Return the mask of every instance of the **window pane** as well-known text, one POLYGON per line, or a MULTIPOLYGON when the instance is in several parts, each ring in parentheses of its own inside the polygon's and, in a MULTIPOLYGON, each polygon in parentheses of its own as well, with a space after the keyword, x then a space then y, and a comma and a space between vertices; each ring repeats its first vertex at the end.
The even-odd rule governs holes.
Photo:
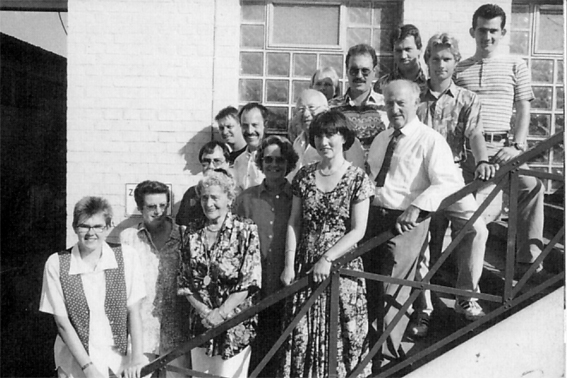
POLYGON ((321 68, 330 67, 334 68, 340 78, 344 77, 343 76, 343 69, 344 65, 343 56, 341 55, 321 55, 320 58, 320 62, 319 67, 321 68))
POLYGON ((369 44, 371 37, 371 28, 348 28, 347 33, 347 46, 353 46, 358 44, 363 43, 369 44))
POLYGON ((552 99, 551 100, 552 92, 552 87, 535 87, 534 85, 533 90, 535 98, 532 102, 531 107, 534 109, 551 109, 552 99))
MULTIPOLYGON (((545 164, 549 162, 549 159, 550 151, 545 151, 530 160, 530 163, 545 164)), ((539 140, 535 141, 528 141, 528 147, 529 149, 533 148, 536 144, 540 142, 539 140)), ((534 167, 529 167, 536 170, 538 170, 538 168, 534 167)))
MULTIPOLYGON (((563 188, 564 184, 562 181, 554 180, 553 180, 551 185, 552 187, 551 192, 554 192, 560 188, 563 188)), ((563 169, 552 169, 552 173, 557 174, 563 176, 563 169)))
POLYGON ((516 6, 512 6, 512 12, 511 25, 513 30, 522 29, 529 29, 529 5, 518 5, 516 6))
POLYGON ((564 79, 564 72, 563 61, 558 61, 557 64, 557 77, 558 75, 557 82, 558 84, 562 84, 564 79))
POLYGON ((241 5, 241 20, 249 22, 263 22, 265 13, 265 5, 241 5))
POLYGON ((268 75, 281 76, 289 76, 290 70, 290 53, 267 53, 267 67, 268 75))
POLYGON ((562 115, 557 115, 555 119, 555 133, 562 132, 564 131, 564 116, 562 115))
POLYGON ((555 10, 547 9, 549 10, 540 9, 538 29, 536 33, 537 40, 536 41, 536 52, 551 52, 562 53, 563 51, 564 32, 563 27, 563 12, 559 9, 555 10))
POLYGON ((512 31, 510 39, 510 52, 513 54, 528 55, 529 39, 529 32, 524 32, 512 31))
POLYGON ((317 56, 314 54, 294 54, 293 71, 294 76, 298 76, 311 77, 316 70, 317 64, 317 56))
POLYGON ((339 6, 302 6, 294 5, 274 4, 273 8, 274 12, 273 17, 273 35, 271 35, 271 40, 274 44, 281 45, 339 45, 339 6))
POLYGON ((241 47, 256 48, 264 48, 264 25, 241 25, 241 36, 240 43, 241 47))
POLYGON ((289 99, 289 82, 282 80, 266 80, 267 101, 270 102, 284 103, 288 103, 289 99))
POLYGON ((311 82, 307 81, 293 81, 293 104, 297 103, 298 98, 302 91, 309 88, 311 82))
POLYGON ((531 69, 532 79, 534 82, 553 83, 553 61, 549 60, 533 59, 532 61, 532 65, 531 69))
POLYGON ((562 143, 554 147, 553 148, 553 163, 556 163, 563 164, 565 156, 564 155, 564 147, 563 143, 562 143))
POLYGON ((530 136, 550 136, 550 115, 538 114, 531 114, 530 120, 529 133, 530 136))
POLYGON ((372 46, 376 49, 377 53, 392 52, 392 49, 389 41, 391 32, 390 30, 380 29, 373 29, 373 41, 372 46))
POLYGON ((348 11, 348 15, 349 25, 371 25, 371 15, 370 2, 365 6, 349 7, 348 11))
POLYGON ((556 109, 558 110, 562 110, 564 107, 564 91, 563 87, 556 87, 556 109))
POLYGON ((271 114, 269 126, 268 134, 273 133, 287 133, 288 115, 288 107, 267 107, 271 114))
POLYGON ((256 53, 248 53, 244 52, 240 54, 240 71, 241 75, 257 75, 259 76, 263 74, 263 53, 260 52, 256 53))
POLYGON ((380 27, 384 29, 391 29, 400 23, 399 14, 398 10, 399 8, 397 4, 374 4, 373 15, 373 25, 380 27))
POLYGON ((262 79, 240 79, 239 84, 239 102, 250 102, 252 101, 257 102, 262 102, 262 79))

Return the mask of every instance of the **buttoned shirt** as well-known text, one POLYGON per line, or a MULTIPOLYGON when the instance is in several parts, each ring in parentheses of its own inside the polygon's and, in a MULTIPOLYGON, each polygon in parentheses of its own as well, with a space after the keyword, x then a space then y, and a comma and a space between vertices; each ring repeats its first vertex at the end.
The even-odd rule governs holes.
POLYGON ((275 194, 269 192, 265 179, 262 184, 247 189, 236 198, 234 208, 236 214, 252 219, 257 225, 260 239, 260 248, 262 256, 262 292, 265 296, 273 293, 283 287, 280 278, 285 263, 285 247, 287 224, 291 211, 293 197, 290 184, 287 180, 281 191, 275 194))
POLYGON ((244 152, 235 159, 234 166, 234 170, 237 194, 248 188, 254 186, 261 184, 265 176, 256 164, 255 162, 257 150, 250 152, 247 146, 245 153, 244 152))
MULTIPOLYGON (((393 80, 406 79, 397 66, 391 73, 384 75, 377 80, 374 86, 374 90, 379 93, 382 93, 385 85, 393 80)), ((419 85, 421 91, 424 91, 427 87, 427 76, 420 63, 419 71, 416 79, 412 81, 419 85)))
MULTIPOLYGON (((78 244, 72 247, 70 260, 69 275, 80 275, 86 300, 89 308, 89 356, 96 367, 104 376, 108 376, 108 368, 117 373, 127 361, 126 357, 121 355, 115 347, 114 341, 108 317, 105 312, 106 282, 104 271, 108 269, 119 269, 114 252, 108 244, 103 243, 101 256, 94 270, 84 263, 80 255, 78 244)), ((45 266, 39 311, 63 317, 68 317, 67 309, 60 280, 60 263, 58 254, 54 253, 48 259, 45 266)), ((131 306, 146 296, 141 266, 135 251, 131 247, 122 246, 127 297, 127 306, 131 306)), ((54 349, 56 366, 60 366, 67 374, 74 374, 74 376, 84 376, 83 372, 69 349, 60 336, 57 336, 54 349)))
MULTIPOLYGON (((291 182, 296 173, 298 172, 301 167, 308 165, 312 163, 321 161, 321 158, 316 149, 311 146, 305 132, 301 132, 301 134, 294 140, 293 147, 299 158, 295 169, 287 175, 287 179, 291 182)), ((353 143, 353 144, 344 154, 345 159, 355 165, 365 170, 365 151, 357 137, 353 143)))
POLYGON ((450 86, 442 93, 437 97, 428 86, 421 94, 419 106, 417 112, 418 118, 424 123, 440 133, 446 140, 451 148, 455 162, 463 162, 466 158, 466 139, 470 138, 476 133, 483 133, 480 101, 477 95, 473 92, 458 86, 451 82, 450 86))
POLYGON ((367 150, 375 136, 387 128, 388 121, 387 115, 385 109, 385 104, 383 96, 371 90, 365 101, 358 107, 350 96, 350 88, 344 95, 333 99, 329 100, 329 107, 334 108, 342 112, 350 121, 351 125, 363 147, 367 150))
MULTIPOLYGON (((463 187, 464 183, 462 175, 453 161, 451 150, 442 135, 421 122, 416 117, 400 129, 401 133, 396 147, 393 153, 389 171, 386 176, 384 186, 376 188, 373 205, 395 210, 406 210, 411 204, 422 210, 431 212, 436 211, 443 199, 463 187)), ((394 130, 390 127, 386 132, 379 134, 372 143, 367 161, 370 172, 370 176, 374 181, 382 165, 387 148, 394 130)))
POLYGON ((500 55, 492 58, 478 59, 472 57, 462 61, 456 67, 453 78, 456 85, 461 86, 478 94, 482 105, 481 111, 484 131, 488 133, 505 133, 511 130, 511 119, 515 102, 523 100, 530 101, 534 98, 530 80, 530 73, 523 59, 519 57, 506 55, 500 55))

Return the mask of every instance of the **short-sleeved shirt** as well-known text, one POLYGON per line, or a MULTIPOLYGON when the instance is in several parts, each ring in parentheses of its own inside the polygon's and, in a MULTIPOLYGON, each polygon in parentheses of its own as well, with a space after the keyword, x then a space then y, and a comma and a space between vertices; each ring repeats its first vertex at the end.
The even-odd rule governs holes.
MULTIPOLYGON (((258 297, 256 293, 261 287, 261 255, 257 227, 251 220, 233 214, 229 211, 217 235, 217 240, 213 246, 207 246, 204 220, 189 225, 183 239, 180 270, 178 276, 178 295, 189 295, 198 294, 205 305, 212 309, 220 307, 231 294, 247 290, 250 295, 227 316, 232 317, 256 303, 258 297)), ((256 335, 257 316, 243 322, 203 345, 208 356, 220 355, 224 360, 233 357, 249 345, 256 335)), ((201 317, 193 310, 190 320, 190 337, 196 337, 207 330, 201 323, 201 317)))
POLYGON ((371 90, 366 100, 358 107, 350 97, 350 89, 345 94, 345 95, 329 100, 329 107, 340 111, 349 119, 358 139, 362 144, 365 150, 367 150, 375 136, 387 128, 388 120, 383 96, 371 90))
POLYGON ((234 208, 235 213, 244 217, 252 219, 257 225, 260 239, 260 247, 262 255, 262 293, 266 296, 271 294, 283 287, 280 276, 284 268, 285 256, 285 246, 288 220, 290 216, 293 197, 291 191, 291 185, 287 181, 280 192, 276 194, 269 193, 265 179, 262 184, 247 189, 236 198, 234 208))
MULTIPOLYGON (((114 373, 118 372, 125 362, 124 358, 114 346, 114 342, 109 320, 105 312, 106 283, 105 274, 105 269, 119 269, 112 247, 103 242, 100 260, 93 271, 82 261, 78 245, 74 245, 71 252, 69 274, 81 276, 84 293, 89 309, 89 356, 96 367, 103 375, 107 375, 109 367, 114 373)), ((68 317, 67 311, 60 279, 60 265, 58 253, 54 253, 48 259, 45 265, 40 305, 39 311, 63 317, 68 317)), ((122 251, 124 263, 124 271, 126 286, 127 306, 131 306, 145 297, 146 293, 143 278, 141 266, 135 250, 127 246, 123 246, 122 251)), ((54 350, 56 367, 60 367, 67 373, 76 376, 83 376, 83 372, 67 346, 59 336, 57 336, 54 350)))
POLYGON ((510 131, 514 103, 522 100, 531 101, 534 97, 531 85, 530 74, 525 62, 519 57, 503 55, 491 58, 479 59, 472 57, 460 62, 456 67, 453 78, 456 85, 461 86, 476 93, 480 98, 482 107, 481 111, 484 131, 488 133, 505 133, 510 131))
POLYGON ((423 123, 431 127, 445 137, 452 151, 455 162, 463 162, 466 158, 466 139, 470 138, 474 133, 483 133, 483 129, 480 112, 480 101, 477 95, 473 92, 458 86, 451 82, 450 86, 442 93, 437 97, 428 87, 421 93, 419 106, 417 110, 417 116, 423 123))

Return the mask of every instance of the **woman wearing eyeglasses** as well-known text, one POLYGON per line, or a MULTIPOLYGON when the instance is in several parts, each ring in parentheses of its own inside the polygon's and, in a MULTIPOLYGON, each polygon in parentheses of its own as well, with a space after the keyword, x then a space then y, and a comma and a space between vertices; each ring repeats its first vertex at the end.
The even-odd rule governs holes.
MULTIPOLYGON (((263 140, 256 157, 256 164, 264 174, 265 178, 262 184, 246 189, 236 199, 234 208, 236 213, 253 220, 258 226, 262 259, 262 298, 268 297, 284 286, 279 278, 284 266, 285 248, 285 240, 287 229, 287 223, 291 212, 292 198, 291 186, 285 176, 293 170, 299 158, 288 139, 278 136, 269 136, 263 140)), ((259 313, 258 336, 252 350, 252 370, 260 362, 262 358, 275 342, 281 333, 283 302, 280 302, 259 313)), ((258 376, 265 377, 271 377, 275 376, 277 365, 276 361, 272 359, 258 376)))
MULTIPOLYGON (((320 155, 321 161, 305 166, 299 170, 292 183, 293 200, 286 241, 285 266, 280 278, 284 285, 290 285, 296 279, 311 274, 315 283, 321 283, 329 277, 333 262, 353 249, 365 234, 370 200, 375 189, 362 169, 351 164, 344 158, 343 151, 349 148, 354 141, 354 132, 349 128, 347 118, 340 111, 332 110, 315 115, 310 127, 310 143, 320 155)), ((364 278, 340 277, 338 309, 330 308, 330 290, 320 295, 305 315, 301 317, 285 347, 285 354, 278 377, 321 377, 329 375, 329 359, 328 347, 337 347, 337 377, 349 376, 368 352, 367 334, 368 330, 368 320, 366 306, 366 292, 364 278), (338 327, 330 330, 329 317, 330 311, 338 311, 339 315, 338 327), (337 335, 337 345, 329 345, 331 331, 337 335)), ((312 294, 312 287, 299 292, 289 301, 286 311, 286 322, 291 322, 312 294)), ((363 271, 362 261, 359 257, 342 266, 350 270, 363 271)), ((360 376, 368 376, 371 372, 369 364, 360 376)))
POLYGON ((145 296, 141 267, 135 251, 127 246, 112 248, 105 242, 112 217, 111 205, 104 199, 99 197, 84 197, 75 206, 73 216, 73 227, 79 241, 72 248, 51 255, 45 265, 40 306, 40 311, 53 314, 59 334, 55 342, 55 361, 59 377, 105 377, 122 374, 127 377, 139 377, 141 369, 146 361, 142 352, 142 329, 140 313, 140 302, 145 296), (128 336, 132 339, 129 347, 128 336))
MULTIPOLYGON (((222 169, 207 170, 197 186, 197 191, 205 218, 189 224, 184 235, 181 253, 181 263, 178 279, 178 294, 186 297, 193 309, 190 318, 190 329, 189 336, 193 338, 220 324, 256 303, 261 285, 261 259, 257 227, 252 221, 232 213, 231 207, 234 197, 235 184, 232 176, 222 169)), ((211 340, 191 351, 192 370, 225 377, 247 377, 251 350, 250 345, 256 335, 257 317, 253 317, 237 325, 211 340)))
MULTIPOLYGON (((189 339, 189 321, 190 305, 182 298, 177 296, 177 283, 176 278, 179 266, 179 253, 182 243, 182 236, 185 228, 174 223, 172 219, 168 214, 168 208, 170 204, 170 191, 167 185, 161 182, 148 180, 139 183, 134 191, 134 197, 138 208, 142 215, 142 220, 136 228, 128 228, 120 234, 121 244, 133 247, 136 251, 143 268, 143 274, 147 295, 141 304, 141 314, 143 325, 144 342, 143 351, 150 360, 154 359, 180 346, 189 339)), ((190 368, 189 356, 182 355, 169 364, 183 368, 190 368)), ((166 377, 179 377, 183 376, 167 370, 166 377)))

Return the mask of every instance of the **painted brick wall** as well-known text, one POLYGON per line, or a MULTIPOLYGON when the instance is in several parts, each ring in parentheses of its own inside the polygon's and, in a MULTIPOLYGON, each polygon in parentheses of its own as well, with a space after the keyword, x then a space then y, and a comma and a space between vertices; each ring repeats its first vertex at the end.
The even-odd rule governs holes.
POLYGON ((175 211, 185 190, 198 181, 194 175, 201 171, 197 159, 198 148, 211 138, 211 123, 216 111, 229 104, 236 104, 237 96, 239 4, 237 0, 105 0, 69 0, 68 72, 67 245, 77 241, 71 227, 73 206, 84 195, 98 195, 107 198, 113 205, 115 229, 110 233, 109 241, 116 242, 119 231, 139 221, 139 217, 129 218, 125 216, 125 184, 151 179, 173 184, 175 211))
MULTIPOLYGON (((463 59, 473 55, 475 51, 475 40, 470 36, 469 31, 472 25, 472 17, 476 9, 484 4, 489 3, 487 0, 466 0, 468 1, 442 0, 427 1, 419 0, 404 0, 404 23, 409 23, 413 24, 419 28, 422 37, 422 41, 425 49, 428 39, 434 34, 438 32, 449 32, 455 36, 459 41, 459 46, 463 59)), ((508 18, 506 27, 509 26, 511 10, 511 0, 495 0, 489 2, 500 5, 506 13, 508 18)), ((509 42, 508 35, 501 42, 502 51, 507 51, 509 42)))

